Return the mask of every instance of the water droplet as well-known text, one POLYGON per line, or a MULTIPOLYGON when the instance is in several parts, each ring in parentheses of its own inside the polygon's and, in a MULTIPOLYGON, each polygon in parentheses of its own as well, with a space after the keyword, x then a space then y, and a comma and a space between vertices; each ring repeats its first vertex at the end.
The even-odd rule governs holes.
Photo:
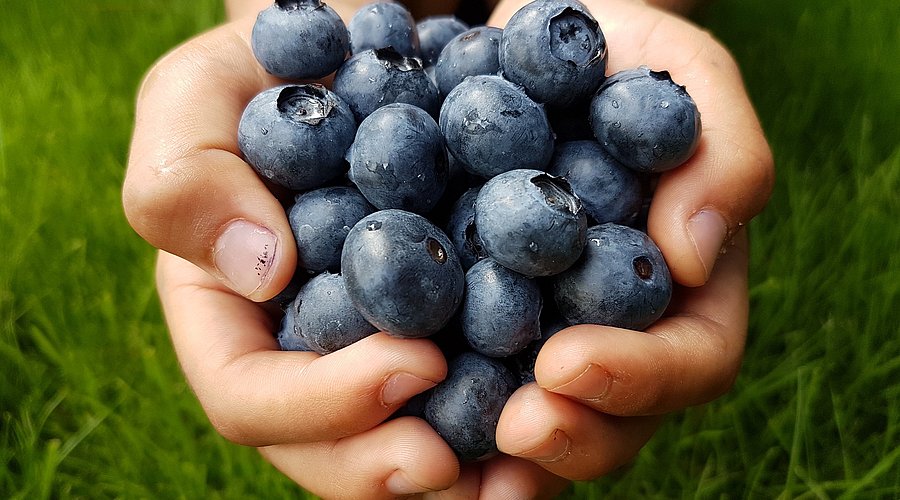
POLYGON ((537 252, 539 249, 539 247, 537 243, 535 242, 531 242, 529 245, 529 249, 533 252, 537 252))
POLYGON ((611 106, 614 108, 618 109, 620 106, 618 100, 614 100, 611 102, 611 106))
POLYGON ((370 221, 366 226, 367 231, 373 231, 380 230, 382 226, 382 222, 376 220, 372 220, 374 221, 370 221))
POLYGON ((621 128, 621 123, 617 121, 613 123, 613 127, 616 128, 621 128))
POLYGON ((668 108, 670 104, 669 103, 668 101, 663 101, 660 103, 660 107, 664 109, 668 108))

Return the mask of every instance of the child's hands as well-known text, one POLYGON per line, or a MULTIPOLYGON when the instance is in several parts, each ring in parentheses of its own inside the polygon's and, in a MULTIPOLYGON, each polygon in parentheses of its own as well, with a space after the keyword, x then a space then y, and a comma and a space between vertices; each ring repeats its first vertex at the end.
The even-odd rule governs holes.
MULTIPOLYGON (((272 463, 307 489, 326 497, 381 497, 449 488, 463 497, 532 496, 553 494, 565 485, 558 475, 571 479, 594 478, 630 460, 657 428, 661 414, 711 400, 731 387, 742 357, 747 317, 746 238, 740 233, 726 255, 715 263, 724 241, 763 207, 772 185, 772 158, 732 58, 711 37, 683 20, 626 0, 587 2, 605 32, 610 49, 610 72, 645 64, 655 69, 669 69, 676 82, 686 86, 702 112, 704 128, 700 149, 688 164, 662 176, 651 213, 649 230, 667 258, 676 282, 700 288, 680 288, 667 316, 650 329, 650 334, 583 325, 559 333, 545 346, 536 366, 537 383, 520 389, 506 406, 497 432, 500 450, 529 459, 504 456, 460 469, 450 450, 424 422, 410 418, 380 423, 408 398, 443 379, 447 366, 439 351, 427 340, 393 339, 381 333, 332 355, 277 352, 272 316, 258 302, 272 297, 290 281, 297 255, 282 206, 239 155, 235 132, 244 105, 259 91, 278 84, 257 65, 248 46, 252 17, 228 24, 183 45, 158 63, 148 75, 140 94, 123 200, 129 220, 140 235, 159 248, 158 286, 178 358, 211 421, 221 434, 238 443, 259 447, 272 463)), ((500 24, 525 1, 502 1, 493 19, 500 24)))
MULTIPOLYGON (((609 74, 643 64, 655 70, 669 70, 675 82, 686 86, 702 114, 703 132, 699 149, 688 163, 662 176, 651 207, 649 232, 665 256, 678 288, 665 317, 644 333, 584 325, 561 331, 546 343, 536 363, 537 384, 523 388, 507 403, 496 434, 501 451, 534 460, 546 469, 569 479, 596 478, 630 459, 650 437, 662 414, 710 401, 729 390, 741 364, 747 328, 748 301, 747 278, 747 239, 741 227, 764 207, 773 185, 773 159, 757 118, 745 92, 737 66, 726 50, 707 33, 682 19, 639 3, 626 0, 584 1, 603 28, 609 48, 609 74), (719 258, 723 246, 728 252, 719 258)), ((499 4, 492 21, 500 26, 526 1, 508 0, 499 4)))

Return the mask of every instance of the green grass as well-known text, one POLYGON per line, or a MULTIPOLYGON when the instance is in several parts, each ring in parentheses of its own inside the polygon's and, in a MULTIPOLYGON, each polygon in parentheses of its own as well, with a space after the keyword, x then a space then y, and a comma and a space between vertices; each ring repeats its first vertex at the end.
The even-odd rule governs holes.
MULTIPOLYGON (((900 3, 893 0, 775 1, 720 0, 701 16, 701 21, 730 47, 739 61, 776 155, 779 182, 769 207, 751 226, 753 241, 750 335, 743 369, 733 391, 719 401, 672 416, 631 467, 598 481, 574 486, 572 497, 649 498, 900 498, 900 233, 900 65, 900 3)), ((104 0, 92 2, 5 2, 0 41, 0 411, 0 497, 270 498, 297 495, 293 486, 250 450, 227 443, 212 430, 177 368, 152 284, 153 252, 133 234, 122 216, 119 198, 138 82, 146 68, 170 47, 217 22, 222 16, 219 0, 185 2, 104 0)))

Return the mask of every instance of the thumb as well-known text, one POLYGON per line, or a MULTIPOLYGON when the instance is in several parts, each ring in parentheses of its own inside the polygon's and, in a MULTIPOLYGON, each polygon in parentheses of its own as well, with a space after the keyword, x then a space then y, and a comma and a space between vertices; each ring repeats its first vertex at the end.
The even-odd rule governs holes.
POLYGON ((707 46, 700 57, 692 58, 690 66, 677 69, 702 114, 703 129, 698 149, 689 161, 661 176, 651 205, 648 221, 648 232, 661 249, 676 281, 685 286, 700 286, 707 282, 720 255, 727 247, 733 235, 763 209, 771 194, 774 182, 773 157, 757 117, 746 93, 737 67, 730 55, 711 39, 707 39, 707 46))
POLYGON ((126 215, 133 228, 152 245, 190 261, 218 279, 239 294, 257 301, 267 300, 283 289, 291 279, 296 265, 296 249, 284 209, 252 169, 241 158, 237 142, 238 123, 246 103, 260 91, 280 83, 260 69, 249 47, 249 35, 253 20, 246 19, 220 27, 186 43, 159 61, 146 76, 138 98, 134 132, 123 191, 123 203, 126 215))

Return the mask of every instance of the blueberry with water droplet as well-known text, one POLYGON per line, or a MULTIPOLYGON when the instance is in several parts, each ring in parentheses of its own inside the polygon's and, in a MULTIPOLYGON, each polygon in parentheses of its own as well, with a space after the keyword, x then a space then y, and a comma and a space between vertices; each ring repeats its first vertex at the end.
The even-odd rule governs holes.
POLYGON ((669 303, 673 292, 671 275, 660 251, 653 241, 644 233, 635 229, 615 224, 604 224, 589 228, 587 235, 588 240, 582 257, 573 267, 552 279, 554 300, 561 315, 571 324, 597 324, 642 331, 661 317, 669 303))
POLYGON ((464 300, 459 312, 460 322, 464 334, 469 344, 476 352, 493 357, 507 357, 518 353, 540 336, 540 317, 542 306, 541 292, 536 281, 502 266, 492 259, 484 259, 472 266, 466 274, 466 291, 464 300))
POLYGON ((583 250, 587 225, 587 217, 582 203, 565 180, 537 170, 516 169, 499 175, 488 181, 481 189, 477 198, 475 212, 475 223, 487 254, 503 266, 527 276, 548 276, 560 273, 571 266, 576 261, 583 250))
POLYGON ((350 47, 349 33, 339 14, 319 0, 276 0, 272 5, 259 13, 251 32, 251 48, 256 58, 266 71, 280 78, 292 80, 317 79, 325 77, 335 71, 343 62, 350 47))
POLYGON ((407 211, 392 209, 375 212, 359 221, 351 230, 345 242, 342 254, 341 269, 346 281, 348 295, 366 319, 378 328, 398 337, 424 337, 437 332, 447 324, 458 308, 463 298, 465 278, 460 263, 452 244, 444 233, 424 217, 407 211))
POLYGON ((363 120, 376 109, 385 105, 398 102, 409 104, 422 108, 433 117, 437 117, 440 106, 440 98, 437 88, 425 72, 419 59, 403 56, 391 47, 379 49, 373 49, 354 54, 336 73, 333 84, 334 92, 345 99, 359 122, 363 120))
POLYGON ((377 329, 364 319, 350 299, 346 291, 345 281, 342 275, 325 272, 314 277, 302 287, 296 298, 286 310, 286 314, 293 316, 293 322, 296 333, 310 349, 322 354, 334 352, 377 332, 377 329))
POLYGON ((342 246, 351 227, 364 217, 377 211, 355 187, 335 186, 308 191, 296 196, 294 203, 288 211, 288 218, 298 249, 297 257, 298 265, 302 269, 316 273, 328 270, 335 272, 339 271, 342 246))
POLYGON ((447 378, 435 387, 425 407, 425 419, 446 442, 461 460, 467 462, 484 460, 497 454, 496 429, 499 418, 505 404, 518 385, 513 374, 500 361, 472 352, 460 355, 449 363, 447 378))
POLYGON ((675 168, 687 161, 695 152, 699 144, 702 129, 700 114, 695 103, 684 87, 675 83, 666 71, 654 71, 644 66, 635 69, 622 71, 611 76, 605 81, 592 101, 590 117, 593 131, 596 138, 611 155, 624 165, 640 172, 657 173, 675 168))
POLYGON ((624 166, 602 148, 595 140, 567 142, 557 145, 548 173, 565 179, 582 202, 594 224, 612 222, 625 225, 635 224, 643 202, 643 191, 640 178, 636 172, 624 166))
POLYGON ((419 57, 419 39, 415 22, 411 14, 401 3, 380 1, 370 3, 358 9, 348 24, 352 54, 358 54, 367 50, 391 47, 404 56, 409 57, 419 57))
POLYGON ((238 128, 238 145, 245 159, 262 177, 282 186, 298 191, 317 188, 341 176, 345 171, 344 155, 355 137, 356 123, 348 104, 335 94, 320 85, 285 85, 265 90, 253 98, 243 111, 238 128))
POLYGON ((553 151, 553 134, 543 107, 531 100, 520 87, 497 76, 473 76, 466 79, 452 90, 441 107, 439 122, 449 150, 463 165, 466 170, 485 179, 516 168, 544 169, 549 162, 553 151))
POLYGON ((499 52, 499 45, 502 34, 502 29, 493 27, 482 26, 469 29, 449 41, 440 54, 435 64, 435 79, 442 95, 446 96, 467 77, 479 75, 496 75, 500 73, 499 52))
POLYGON ((348 152, 352 179, 364 196, 378 209, 400 209, 423 214, 430 212, 441 198, 448 184, 448 160, 443 137, 437 124, 431 116, 421 109, 408 104, 394 103, 377 109, 362 122, 357 131, 356 139, 348 152))
POLYGON ((556 107, 566 107, 591 95, 603 81, 608 57, 606 39, 597 22, 581 2, 566 0, 548 0, 528 3, 513 15, 507 23, 501 40, 499 56, 504 77, 524 87, 529 96, 535 100, 556 107))

